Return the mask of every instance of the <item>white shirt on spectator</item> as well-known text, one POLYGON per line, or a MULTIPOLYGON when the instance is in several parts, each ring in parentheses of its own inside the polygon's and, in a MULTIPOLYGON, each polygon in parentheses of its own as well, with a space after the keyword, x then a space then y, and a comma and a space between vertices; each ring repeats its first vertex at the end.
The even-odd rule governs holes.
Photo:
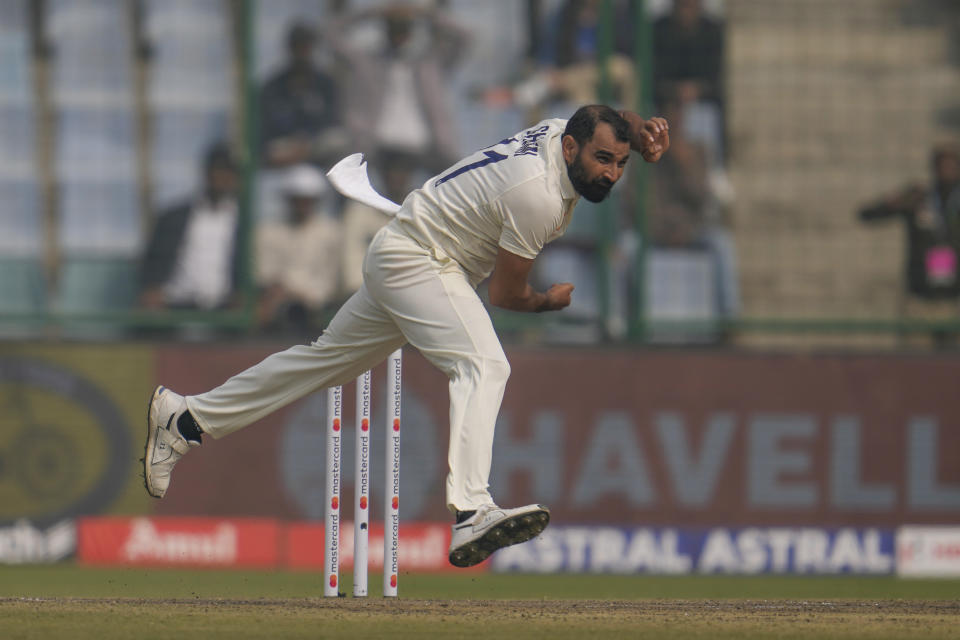
POLYGON ((425 151, 431 140, 431 134, 420 98, 417 94, 413 67, 403 59, 390 62, 387 77, 388 86, 377 127, 377 140, 382 146, 400 149, 414 153, 425 151))
POLYGON ((194 305, 203 309, 213 309, 225 303, 232 289, 234 247, 237 222, 237 207, 235 201, 222 201, 215 206, 208 202, 199 203, 194 208, 189 219, 172 277, 164 288, 167 303, 174 305, 194 305))

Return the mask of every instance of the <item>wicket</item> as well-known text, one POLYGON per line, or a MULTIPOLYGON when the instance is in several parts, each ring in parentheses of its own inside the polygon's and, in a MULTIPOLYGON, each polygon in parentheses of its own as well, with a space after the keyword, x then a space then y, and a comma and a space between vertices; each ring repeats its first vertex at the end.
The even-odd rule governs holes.
MULTIPOLYGON (((384 552, 383 597, 397 597, 399 534, 399 482, 402 354, 399 348, 387 358, 385 442, 385 466, 387 470, 384 497, 384 552)), ((367 370, 356 379, 356 421, 354 527, 354 570, 353 597, 368 596, 368 546, 370 490, 370 462, 371 372, 367 370)), ((326 451, 326 476, 324 596, 339 597, 341 452, 342 387, 336 386, 327 390, 326 451)))

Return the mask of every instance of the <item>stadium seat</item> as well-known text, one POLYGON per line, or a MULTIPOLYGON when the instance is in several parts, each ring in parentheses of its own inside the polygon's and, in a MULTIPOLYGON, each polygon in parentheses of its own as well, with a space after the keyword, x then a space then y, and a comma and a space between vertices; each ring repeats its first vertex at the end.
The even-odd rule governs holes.
POLYGON ((138 249, 140 223, 138 211, 137 195, 134 184, 128 181, 104 181, 84 180, 61 183, 58 194, 58 209, 60 218, 59 235, 59 247, 66 252, 100 252, 107 255, 131 255, 138 249))
POLYGON ((134 303, 137 293, 137 262, 132 258, 77 255, 65 257, 60 269, 59 289, 56 305, 57 310, 63 313, 94 313, 129 309, 134 303))
POLYGON ((57 104, 118 105, 129 105, 131 100, 132 68, 129 3, 124 0, 51 0, 48 4, 47 37, 52 44, 54 53, 51 79, 54 99, 57 104))
POLYGON ((716 277, 710 255, 706 250, 659 248, 651 248, 646 254, 645 289, 647 320, 656 323, 668 323, 655 328, 650 337, 652 342, 698 342, 713 339, 715 331, 713 324, 717 319, 717 306, 716 277), (697 322, 697 326, 683 326, 682 321, 697 322), (669 323, 680 322, 676 327, 668 327, 669 323))
POLYGON ((9 0, 0 4, 0 59, 4 60, 0 68, 0 99, 5 104, 23 104, 31 102, 31 93, 32 75, 30 61, 30 50, 29 31, 25 0, 9 0))
POLYGON ((144 32, 151 51, 148 90, 148 101, 152 109, 179 107, 220 111, 226 111, 232 103, 234 96, 233 50, 229 20, 229 3, 224 0, 149 0, 145 5, 145 19, 144 32))
POLYGON ((56 164, 56 174, 59 180, 71 181, 84 180, 118 180, 133 181, 135 177, 136 156, 134 115, 130 108, 99 108, 83 106, 64 105, 57 109, 58 129, 55 148, 56 164))
POLYGON ((34 176, 35 168, 36 132, 32 101, 21 103, 0 101, 0 157, 0 176, 19 177, 25 178, 34 176))
POLYGON ((149 146, 151 185, 151 209, 155 211, 187 196, 199 186, 200 163, 207 146, 228 136, 235 94, 229 4, 226 0, 148 0, 145 4, 145 36, 151 48, 147 95, 150 118, 149 146))
POLYGON ((9 312, 24 313, 41 311, 44 307, 46 300, 46 288, 42 265, 39 259, 32 257, 11 257, 4 254, 0 259, 0 314, 9 312))
POLYGON ((42 215, 39 206, 39 192, 37 182, 30 177, 22 179, 0 175, 0 250, 0 256, 10 256, 19 257, 40 255, 43 243, 42 215))

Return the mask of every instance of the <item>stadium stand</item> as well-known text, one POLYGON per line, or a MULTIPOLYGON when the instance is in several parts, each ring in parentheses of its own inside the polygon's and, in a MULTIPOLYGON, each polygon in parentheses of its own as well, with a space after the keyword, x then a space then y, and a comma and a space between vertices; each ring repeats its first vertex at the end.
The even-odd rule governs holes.
POLYGON ((130 306, 132 264, 139 246, 140 226, 137 173, 137 142, 133 93, 133 67, 130 4, 119 0, 54 0, 48 4, 47 38, 53 47, 50 78, 56 126, 55 169, 57 181, 58 245, 62 255, 57 307, 61 311, 100 311, 130 306))
POLYGON ((899 0, 832 2, 825 0, 790 0, 771 4, 755 0, 727 1, 729 32, 729 103, 730 137, 736 147, 730 169, 737 196, 735 222, 745 314, 757 317, 896 317, 902 291, 902 241, 898 228, 863 230, 852 214, 861 202, 924 173, 930 142, 949 134, 935 115, 960 94, 960 79, 949 64, 949 24, 904 25, 903 15, 909 3, 899 0))

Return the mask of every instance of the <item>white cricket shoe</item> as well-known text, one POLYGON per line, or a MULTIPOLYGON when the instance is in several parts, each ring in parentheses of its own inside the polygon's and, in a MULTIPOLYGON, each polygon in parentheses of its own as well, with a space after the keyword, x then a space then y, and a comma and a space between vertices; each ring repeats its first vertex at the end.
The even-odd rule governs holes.
POLYGON ((153 497, 162 498, 165 494, 169 485, 172 469, 179 459, 199 443, 188 441, 181 436, 176 425, 177 420, 187 409, 184 397, 173 392, 159 385, 153 393, 148 410, 144 463, 144 481, 147 492, 153 497))
POLYGON ((547 507, 537 504, 511 509, 503 509, 493 504, 480 506, 473 515, 462 523, 453 525, 448 559, 451 564, 458 567, 470 567, 483 561, 498 549, 533 539, 545 529, 550 519, 550 512, 547 507))

